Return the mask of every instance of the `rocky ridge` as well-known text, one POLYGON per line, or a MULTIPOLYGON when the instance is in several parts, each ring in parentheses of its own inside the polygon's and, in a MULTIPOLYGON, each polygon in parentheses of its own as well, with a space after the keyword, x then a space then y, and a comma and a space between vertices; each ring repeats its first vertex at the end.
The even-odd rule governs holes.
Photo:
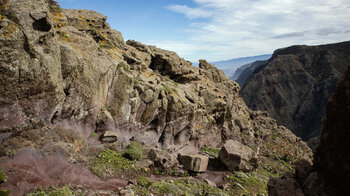
MULTIPOLYGON (((199 68, 192 66, 190 62, 181 58, 175 53, 130 40, 125 43, 120 32, 111 29, 106 21, 106 17, 94 11, 61 9, 56 2, 49 0, 27 1, 11 0, 1 1, 0 40, 0 86, 0 140, 2 145, 0 162, 5 171, 25 172, 20 166, 12 162, 27 156, 26 152, 30 152, 31 160, 49 161, 44 157, 58 154, 70 163, 78 163, 84 166, 89 164, 98 151, 127 144, 132 140, 151 146, 165 149, 173 154, 196 154, 205 146, 215 148, 221 147, 225 140, 233 139, 252 149, 262 162, 279 160, 290 156, 290 162, 301 158, 310 159, 312 154, 307 146, 287 129, 278 125, 265 113, 248 109, 238 94, 239 88, 238 84, 228 79, 223 72, 204 60, 200 61, 199 68), (103 137, 106 132, 113 140, 118 140, 117 144, 103 144, 95 138, 103 137), (12 159, 8 159, 8 153, 14 151, 21 152, 12 159)), ((17 190, 27 192, 30 187, 40 186, 36 183, 28 186, 20 179, 15 183, 22 188, 17 190)), ((106 150, 107 155, 98 156, 112 156, 119 160, 118 155, 106 150)), ((41 186, 56 182, 51 180, 41 181, 41 186)), ((13 188, 10 182, 0 186, 13 188)), ((125 181, 118 181, 120 187, 125 181)), ((97 178, 95 184, 101 183, 97 178)), ((101 170, 91 169, 96 172, 101 170)))
POLYGON ((292 130, 298 136, 302 137, 305 141, 320 135, 322 120, 325 114, 327 101, 334 91, 338 80, 346 71, 347 66, 350 64, 350 42, 343 42, 334 44, 315 46, 293 46, 275 51, 272 57, 265 65, 255 69, 254 73, 246 82, 240 93, 244 100, 251 109, 266 111, 275 119, 279 125, 283 125, 292 130))

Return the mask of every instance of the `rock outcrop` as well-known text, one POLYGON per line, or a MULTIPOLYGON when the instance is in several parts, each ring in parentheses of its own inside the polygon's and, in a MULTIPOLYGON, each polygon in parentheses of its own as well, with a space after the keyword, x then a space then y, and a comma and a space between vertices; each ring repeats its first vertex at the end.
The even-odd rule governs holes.
POLYGON ((350 171, 349 167, 350 159, 350 146, 349 142, 350 138, 349 132, 350 128, 348 123, 350 119, 350 66, 346 74, 346 75, 339 80, 335 94, 328 100, 327 107, 326 117, 323 123, 323 127, 321 135, 321 141, 320 145, 317 149, 313 165, 310 162, 303 160, 296 163, 296 172, 294 175, 286 174, 283 178, 271 179, 268 185, 269 189, 269 194, 274 195, 291 195, 302 190, 305 195, 346 195, 349 193, 350 179, 350 171), (285 194, 279 190, 289 186, 290 194, 285 194))
MULTIPOLYGON (((103 15, 93 11, 83 10, 62 10, 53 0, 11 0, 1 1, 0 8, 0 136, 1 145, 0 160, 6 159, 6 153, 10 150, 20 151, 30 148, 39 153, 46 153, 45 149, 61 152, 67 160, 86 164, 91 151, 102 148, 96 136, 112 133, 119 138, 116 144, 104 144, 111 148, 129 143, 131 139, 149 146, 158 146, 160 149, 149 149, 148 157, 161 167, 167 168, 177 164, 175 155, 192 148, 199 149, 204 146, 219 148, 226 140, 233 139, 249 147, 254 151, 260 151, 259 156, 268 159, 271 155, 282 158, 289 155, 293 161, 301 158, 312 159, 312 154, 306 144, 284 127, 279 126, 263 112, 249 110, 238 94, 239 88, 238 84, 228 79, 223 72, 202 59, 199 67, 193 67, 191 63, 181 58, 175 53, 130 40, 125 43, 120 32, 111 29, 103 15), (62 144, 61 140, 69 140, 63 135, 70 131, 79 136, 62 144), (71 158, 70 153, 82 158, 71 158)), ((7 167, 17 167, 8 163, 7 167)))
MULTIPOLYGON (((257 112, 249 110, 238 96, 239 86, 234 82, 229 80, 221 70, 201 59, 199 68, 192 66, 190 62, 179 57, 176 53, 149 46, 130 40, 125 43, 120 32, 111 29, 106 22, 106 17, 96 12, 85 10, 64 10, 43 0, 35 1, 24 1, 13 0, 8 2, 2 12, 0 44, 1 93, 0 102, 0 131, 8 135, 24 128, 37 128, 56 124, 68 127, 81 127, 83 134, 89 136, 92 131, 102 132, 109 131, 117 132, 119 142, 127 141, 131 138, 150 144, 160 144, 169 149, 176 151, 191 143, 199 148, 210 141, 210 145, 217 146, 224 140, 232 138, 256 148, 274 132, 278 132, 282 129, 277 127, 273 120, 257 112), (28 11, 27 7, 34 8, 28 11)), ((295 156, 303 156, 309 153, 303 143, 294 139, 295 156)), ((261 148, 267 151, 266 147, 261 148)))
POLYGON ((343 43, 315 46, 293 46, 275 51, 272 57, 265 65, 255 69, 254 73, 246 82, 240 93, 244 100, 251 109, 256 110, 268 111, 271 117, 275 118, 278 124, 285 126, 290 129, 298 136, 306 140, 320 135, 322 120, 325 114, 327 101, 335 90, 337 81, 346 71, 347 66, 350 64, 350 42, 343 42, 343 43))

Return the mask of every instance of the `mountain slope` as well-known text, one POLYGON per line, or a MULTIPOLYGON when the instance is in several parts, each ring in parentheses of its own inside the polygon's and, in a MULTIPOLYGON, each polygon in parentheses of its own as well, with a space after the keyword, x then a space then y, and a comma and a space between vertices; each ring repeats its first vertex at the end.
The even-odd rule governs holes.
POLYGON ((271 59, 264 65, 255 70, 253 75, 249 78, 240 93, 243 98, 249 107, 255 110, 261 110, 268 111, 270 115, 276 119, 279 125, 283 125, 289 128, 296 134, 306 140, 319 135, 321 129, 322 119, 325 113, 325 109, 326 103, 332 93, 334 92, 338 78, 345 73, 347 67, 350 63, 350 41, 341 43, 317 46, 294 46, 278 50, 273 55, 271 59))
POLYGON ((232 80, 235 80, 239 75, 240 74, 235 74, 236 70, 237 69, 241 66, 245 65, 246 64, 252 63, 259 60, 266 60, 270 58, 272 56, 269 54, 265 54, 267 55, 261 55, 248 57, 244 57, 232 59, 224 61, 211 62, 215 65, 215 66, 224 71, 227 76, 232 80))
POLYGON ((249 65, 244 67, 243 66, 238 69, 237 69, 235 74, 238 74, 238 77, 234 80, 240 85, 241 89, 244 85, 247 79, 253 74, 255 69, 260 66, 261 66, 267 62, 268 61, 256 61, 250 64, 246 64, 249 65))
POLYGON ((315 154, 315 158, 313 164, 304 160, 296 163, 296 171, 294 175, 290 174, 286 174, 280 178, 272 178, 269 183, 269 195, 275 196, 294 195, 298 193, 302 193, 302 195, 323 195, 327 196, 338 195, 348 195, 350 182, 350 171, 349 167, 350 161, 350 136, 349 132, 350 128, 349 124, 350 116, 350 65, 346 74, 339 81, 335 92, 329 100, 327 106, 326 116, 323 124, 321 136, 321 143, 315 154))

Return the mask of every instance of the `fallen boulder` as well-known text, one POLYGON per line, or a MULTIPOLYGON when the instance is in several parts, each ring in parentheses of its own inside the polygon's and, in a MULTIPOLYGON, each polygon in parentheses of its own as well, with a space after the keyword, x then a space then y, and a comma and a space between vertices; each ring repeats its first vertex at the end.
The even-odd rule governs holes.
POLYGON ((153 149, 153 148, 149 151, 148 158, 148 159, 154 162, 155 167, 162 169, 172 168, 178 164, 176 157, 166 151, 158 149, 153 149))
POLYGON ((103 136, 101 140, 104 142, 110 142, 108 143, 116 142, 118 140, 118 136, 116 132, 106 131, 103 136))
POLYGON ((209 158, 203 155, 195 154, 197 155, 181 155, 180 153, 179 158, 179 160, 185 169, 196 172, 205 172, 207 169, 209 158))
POLYGON ((225 144, 221 149, 219 153, 219 159, 227 166, 229 170, 237 170, 250 171, 255 169, 258 165, 258 160, 256 154, 252 149, 247 146, 244 145, 239 142, 232 140, 227 140, 225 144))

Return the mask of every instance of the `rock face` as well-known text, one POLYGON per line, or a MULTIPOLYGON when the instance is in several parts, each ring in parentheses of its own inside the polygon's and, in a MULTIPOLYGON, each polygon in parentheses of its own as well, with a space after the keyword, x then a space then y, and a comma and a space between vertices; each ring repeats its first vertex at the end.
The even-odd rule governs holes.
POLYGON ((320 171, 326 175, 327 179, 335 184, 339 190, 345 193, 348 189, 350 185, 350 130, 349 119, 350 121, 350 66, 346 75, 341 79, 337 85, 337 89, 334 95, 330 99, 327 104, 326 118, 324 122, 321 137, 321 144, 315 156, 315 167, 320 171))
MULTIPOLYGON (((241 70, 239 75, 235 81, 239 84, 242 89, 246 81, 254 72, 254 71, 256 68, 261 66, 267 62, 268 61, 256 61, 250 64, 242 70, 241 70)), ((236 73, 238 71, 237 69, 236 73)))
POLYGON ((268 62, 254 71, 254 73, 246 82, 240 93, 244 100, 251 109, 257 110, 268 111, 271 117, 275 118, 278 124, 283 125, 292 130, 298 136, 306 140, 320 135, 322 120, 325 114, 327 101, 335 90, 337 81, 346 71, 347 66, 350 64, 350 41, 341 43, 317 46, 294 46, 287 48, 277 50, 268 62))
POLYGON ((131 40, 125 42, 120 32, 111 29, 103 15, 93 11, 83 10, 65 10, 48 0, 9 1, 1 1, 0 56, 0 138, 4 141, 0 156, 11 148, 11 142, 20 132, 59 125, 76 131, 88 138, 93 130, 100 134, 110 131, 118 135, 118 142, 128 142, 131 138, 149 145, 158 145, 175 153, 189 145, 199 148, 205 145, 217 147, 230 138, 260 150, 261 157, 273 152, 279 158, 289 154, 295 159, 303 158, 310 159, 311 153, 308 147, 288 130, 277 125, 275 121, 262 112, 249 110, 238 94, 239 88, 238 84, 228 79, 223 72, 202 59, 199 68, 193 67, 191 63, 181 58, 175 53, 150 46, 131 40))
MULTIPOLYGON (((339 80, 335 94, 330 98, 327 104, 327 108, 326 117, 324 121, 321 136, 321 142, 315 155, 313 166, 307 161, 300 161, 296 163, 296 172, 294 176, 289 176, 289 183, 283 178, 271 179, 268 185, 269 189, 269 194, 274 195, 287 195, 277 191, 287 186, 297 188, 290 191, 292 193, 300 189, 301 188, 305 195, 346 195, 349 193, 350 179, 350 152, 350 146, 349 142, 350 138, 349 132, 350 128, 349 124, 350 116, 350 66, 346 74, 346 75, 339 80), (294 186, 296 181, 298 185, 294 186)), ((290 196, 294 194, 286 194, 290 196)))
POLYGON ((203 155, 202 155, 196 154, 198 155, 179 155, 179 159, 181 164, 182 164, 185 169, 196 172, 205 172, 207 169, 209 158, 203 155))
POLYGON ((254 169, 257 168, 258 164, 258 159, 254 151, 247 146, 244 145, 239 142, 232 140, 227 140, 223 147, 222 148, 219 153, 219 159, 227 166, 229 170, 238 170, 249 171, 254 169))

